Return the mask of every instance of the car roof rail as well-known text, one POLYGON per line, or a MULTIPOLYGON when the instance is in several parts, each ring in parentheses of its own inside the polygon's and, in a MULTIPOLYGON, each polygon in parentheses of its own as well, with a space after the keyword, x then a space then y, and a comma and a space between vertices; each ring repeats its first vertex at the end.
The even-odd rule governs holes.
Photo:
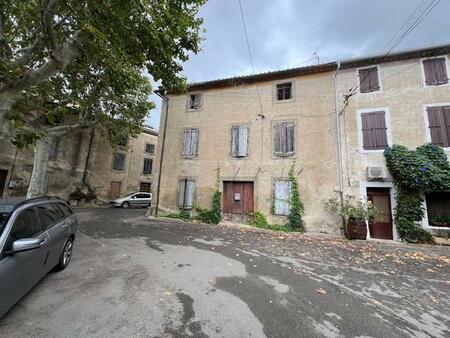
POLYGON ((28 199, 25 200, 20 202, 16 205, 15 205, 11 211, 12 212, 18 208, 19 207, 34 201, 45 200, 54 200, 65 201, 61 198, 56 196, 42 196, 40 197, 36 197, 28 199))

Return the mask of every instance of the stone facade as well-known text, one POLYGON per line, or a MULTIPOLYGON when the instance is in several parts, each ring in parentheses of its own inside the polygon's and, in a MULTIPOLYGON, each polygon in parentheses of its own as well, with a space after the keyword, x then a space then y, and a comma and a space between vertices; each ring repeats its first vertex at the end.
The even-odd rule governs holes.
MULTIPOLYGON (((443 56, 450 71, 448 62, 450 45, 427 49, 397 53, 386 57, 371 57, 329 64, 207 82, 190 85, 189 94, 166 94, 163 101, 161 119, 161 140, 158 152, 155 175, 160 181, 159 188, 155 183, 153 192, 160 210, 175 210, 180 208, 180 190, 184 192, 180 181, 186 179, 195 181, 194 204, 204 207, 210 206, 218 169, 220 169, 220 190, 224 188, 226 182, 253 182, 253 210, 262 211, 272 222, 283 223, 286 217, 274 215, 275 181, 287 178, 289 167, 295 161, 300 193, 305 209, 305 222, 309 231, 342 234, 340 218, 325 211, 323 201, 338 195, 339 191, 356 199, 367 198, 367 192, 373 187, 385 188, 390 193, 392 218, 395 191, 390 176, 375 181, 367 179, 367 167, 386 167, 382 151, 363 151, 361 144, 361 113, 382 110, 386 112, 387 133, 390 145, 394 143, 414 147, 430 141, 425 115, 426 105, 450 103, 450 86, 446 84, 438 86, 425 86, 422 58, 434 56, 443 56), (280 157, 274 155, 274 135, 276 122, 289 122, 294 124, 294 151, 292 156, 280 157), (378 66, 380 89, 370 93, 356 93, 348 98, 348 106, 344 98, 359 81, 359 68, 378 66), (232 126, 243 125, 248 126, 248 157, 235 157, 231 156, 232 126), (188 158, 182 157, 186 129, 198 129, 198 155, 188 158), (292 98, 278 101, 277 84, 287 83, 291 83, 292 98), (337 141, 336 101, 338 105, 341 145, 337 141), (342 148, 342 188, 340 184, 338 148, 342 148), (334 79, 335 75, 337 87, 335 92, 334 79)), ((397 238, 395 223, 392 227, 393 239, 397 238)), ((234 196, 238 202, 241 196, 236 192, 234 196)))
MULTIPOLYGON (((82 187, 82 182, 94 190, 99 200, 109 200, 111 183, 116 181, 120 188, 118 192, 121 196, 137 191, 141 188, 150 191, 153 179, 154 157, 156 153, 158 138, 158 131, 150 128, 144 128, 137 138, 131 138, 126 146, 114 150, 103 135, 97 131, 85 130, 66 136, 62 137, 51 145, 49 150, 50 156, 47 173, 47 194, 56 195, 66 199, 73 192, 82 187), (113 170, 113 155, 117 152, 124 154, 124 161, 123 170, 113 170), (152 161, 150 170, 147 162, 147 174, 143 173, 144 162, 146 158, 152 161), (152 144, 152 149, 151 153, 146 153, 146 144, 152 144)), ((2 151, 0 155, 0 172, 4 178, 0 177, 0 181, 3 197, 14 196, 22 196, 26 194, 31 175, 33 159, 33 152, 32 148, 20 150, 14 147, 8 140, 0 139, 0 147, 2 151)))

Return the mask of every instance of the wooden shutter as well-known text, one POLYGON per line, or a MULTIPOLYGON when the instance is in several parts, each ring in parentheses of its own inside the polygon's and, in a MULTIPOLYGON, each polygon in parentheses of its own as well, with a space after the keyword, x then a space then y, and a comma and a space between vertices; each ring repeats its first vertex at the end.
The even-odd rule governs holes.
POLYGON ((369 69, 370 91, 378 91, 380 88, 379 84, 378 69, 377 67, 372 67, 374 68, 369 69))
POLYGON ((238 129, 238 136, 237 151, 236 156, 243 157, 247 156, 248 154, 248 127, 246 126, 239 126, 238 129))
POLYGON ((198 152, 198 146, 199 130, 197 129, 192 129, 191 132, 190 152, 190 156, 197 156, 198 152))
POLYGON ((238 152, 239 138, 239 126, 235 126, 231 128, 231 148, 230 152, 232 156, 237 156, 238 152))
POLYGON ((185 197, 186 179, 183 179, 179 181, 179 195, 178 204, 180 208, 184 208, 185 204, 185 197))
POLYGON ((186 183, 185 203, 185 209, 189 209, 193 208, 194 204, 195 186, 195 181, 193 180, 187 180, 186 183))
POLYGON ((290 211, 290 197, 291 185, 289 181, 285 180, 276 180, 275 183, 275 190, 274 213, 277 215, 288 215, 290 211))
POLYGON ((361 93, 365 93, 370 92, 370 81, 368 69, 363 69, 359 70, 360 91, 361 93))
POLYGON ((435 65, 434 60, 430 59, 431 60, 424 60, 423 63, 425 78, 425 83, 428 85, 434 85, 436 84, 435 69, 435 65))
POLYGON ((437 145, 444 146, 448 146, 448 139, 443 116, 442 111, 442 107, 428 107, 427 110, 431 140, 432 143, 437 145))
POLYGON ((185 130, 184 133, 183 150, 183 156, 190 156, 191 142, 191 130, 185 130))
POLYGON ((443 116, 444 126, 446 137, 444 141, 446 147, 449 147, 450 145, 450 106, 445 106, 443 107, 442 108, 442 112, 443 116))
POLYGON ((368 150, 374 150, 376 146, 375 134, 373 117, 372 117, 371 113, 365 113, 361 114, 362 129, 363 143, 363 149, 368 150))
POLYGON ((437 84, 447 84, 448 82, 448 78, 446 66, 446 59, 444 58, 439 58, 434 60, 435 61, 435 65, 436 79, 437 84))
POLYGON ((286 147, 285 156, 291 156, 294 154, 295 150, 295 125, 292 123, 287 123, 285 124, 286 134, 286 147))
POLYGON ((274 155, 277 156, 283 156, 284 154, 283 144, 285 139, 285 129, 282 123, 278 123, 274 125, 274 155))
POLYGON ((374 132, 375 140, 375 148, 378 149, 384 149, 389 146, 388 145, 387 130, 385 118, 385 112, 381 111, 380 112, 376 112, 372 113, 373 117, 374 132))
POLYGON ((439 85, 448 83, 448 76, 446 66, 446 58, 436 58, 432 59, 424 60, 423 62, 425 77, 425 83, 428 85, 439 85))

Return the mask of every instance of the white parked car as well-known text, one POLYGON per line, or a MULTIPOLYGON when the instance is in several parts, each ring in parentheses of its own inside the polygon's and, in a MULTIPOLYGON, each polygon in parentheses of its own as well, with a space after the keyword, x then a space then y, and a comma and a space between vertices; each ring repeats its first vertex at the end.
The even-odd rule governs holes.
POLYGON ((128 195, 124 197, 116 199, 110 201, 110 205, 114 207, 130 208, 131 207, 147 207, 151 206, 152 194, 147 192, 137 192, 128 195))

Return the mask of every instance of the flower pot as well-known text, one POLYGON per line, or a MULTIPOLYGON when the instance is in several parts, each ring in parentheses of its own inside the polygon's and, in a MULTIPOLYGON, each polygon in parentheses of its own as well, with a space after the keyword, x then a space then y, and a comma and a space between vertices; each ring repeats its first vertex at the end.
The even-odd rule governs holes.
POLYGON ((349 219, 347 226, 347 235, 349 239, 360 239, 365 240, 367 235, 367 233, 366 222, 363 220, 349 219))

